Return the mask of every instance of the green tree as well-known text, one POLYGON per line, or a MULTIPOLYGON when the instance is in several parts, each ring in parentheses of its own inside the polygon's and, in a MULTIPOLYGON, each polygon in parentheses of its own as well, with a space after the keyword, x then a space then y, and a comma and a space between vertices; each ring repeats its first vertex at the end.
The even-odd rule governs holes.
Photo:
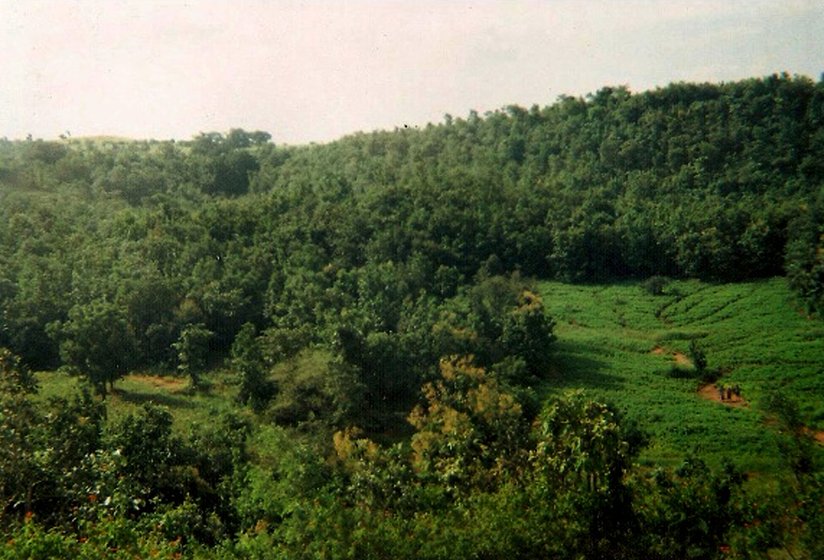
POLYGON ((255 411, 261 411, 266 405, 273 395, 275 390, 274 384, 267 377, 267 370, 261 348, 256 336, 256 327, 251 323, 245 323, 238 333, 231 348, 232 364, 240 379, 240 386, 238 396, 238 401, 243 404, 249 404, 255 411))
POLYGON ((201 323, 186 325, 182 330, 178 339, 173 345, 177 353, 178 364, 177 369, 180 374, 189 377, 193 388, 201 388, 201 375, 205 371, 210 351, 209 342, 214 335, 201 323))
POLYGON ((670 279, 664 276, 653 276, 644 281, 642 285, 644 290, 649 294, 655 296, 663 295, 665 289, 670 283, 670 279))
POLYGON ((26 365, 21 361, 19 357, 6 348, 0 347, 0 389, 5 393, 15 394, 16 393, 33 393, 37 391, 37 382, 34 376, 26 365))
POLYGON ((702 375, 706 373, 707 365, 707 358, 705 352, 699 343, 694 339, 690 341, 689 352, 690 357, 697 372, 702 375))
POLYGON ((804 204, 800 209, 800 215, 791 223, 791 238, 786 247, 785 265, 788 281, 801 297, 809 312, 824 313, 824 190, 817 201, 811 204, 804 204))
MULTIPOLYGON (((718 558, 723 546, 728 548, 736 528, 740 529, 747 519, 741 506, 743 474, 729 464, 725 464, 719 472, 713 472, 699 459, 691 456, 673 471, 660 469, 633 479, 632 483, 635 499, 634 511, 638 516, 640 530, 635 540, 635 549, 648 558, 675 560, 686 558, 718 558)), ((750 553, 739 550, 746 557, 750 553)))
POLYGON ((122 310, 106 300, 96 300, 84 305, 75 305, 70 311, 66 322, 51 325, 52 332, 60 341, 60 352, 63 363, 86 375, 91 383, 102 395, 106 396, 106 383, 113 390, 115 380, 126 374, 137 361, 137 345, 135 337, 122 310))
POLYGON ((43 462, 38 458, 38 428, 42 421, 42 417, 36 406, 24 391, 18 388, 16 392, 3 391, 0 395, 0 457, 0 510, 3 514, 3 518, 10 516, 14 518, 33 511, 37 487, 44 478, 43 462))
POLYGON ((554 321, 546 315, 541 297, 536 293, 527 289, 523 289, 518 298, 518 305, 505 316, 500 340, 506 354, 523 358, 529 374, 536 377, 545 376, 550 363, 552 342, 556 339, 553 334, 554 321))
POLYGON ((645 440, 634 426, 625 422, 615 407, 589 399, 579 391, 569 393, 549 403, 540 420, 537 436, 538 440, 531 457, 538 491, 545 493, 548 499, 553 493, 560 493, 559 506, 570 518, 574 528, 571 537, 574 549, 590 558, 609 556, 620 557, 636 528, 636 521, 632 508, 632 496, 625 483, 625 477, 645 440))

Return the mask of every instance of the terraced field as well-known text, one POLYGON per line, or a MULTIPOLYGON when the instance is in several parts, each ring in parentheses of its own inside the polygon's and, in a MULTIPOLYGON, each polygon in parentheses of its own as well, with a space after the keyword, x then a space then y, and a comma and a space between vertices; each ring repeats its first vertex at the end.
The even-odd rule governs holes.
POLYGON ((799 403, 806 423, 814 431, 824 430, 824 321, 809 318, 800 312, 783 278, 755 282, 716 285, 692 281, 673 281, 660 296, 650 295, 637 284, 575 286, 552 282, 541 283, 545 305, 557 323, 556 370, 547 391, 555 392, 578 387, 618 405, 651 435, 650 445, 641 459, 651 464, 673 463, 692 453, 715 465, 725 457, 750 472, 774 471, 780 467, 773 427, 762 405, 770 391, 780 391, 799 403), (742 397, 731 402, 718 400, 717 389, 696 375, 688 361, 689 345, 694 338, 707 355, 709 371, 718 376, 717 384, 740 385, 742 397))

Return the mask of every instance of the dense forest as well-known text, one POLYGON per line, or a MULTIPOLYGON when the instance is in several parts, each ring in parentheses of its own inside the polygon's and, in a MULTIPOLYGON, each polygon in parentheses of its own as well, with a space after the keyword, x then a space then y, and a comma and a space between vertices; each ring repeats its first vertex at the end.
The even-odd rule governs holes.
POLYGON ((775 393, 767 403, 784 438, 780 448, 795 495, 763 488, 755 496, 735 465, 709 466, 698 457, 685 457, 680 467, 641 468, 634 462, 649 437, 617 408, 576 391, 547 399, 545 388, 564 375, 552 360, 556 326, 535 281, 552 279, 575 283, 644 282, 652 294, 673 278, 731 282, 785 276, 803 313, 817 322, 824 311, 824 82, 779 75, 724 84, 677 84, 636 95, 621 87, 605 88, 585 98, 562 97, 552 105, 445 118, 441 124, 352 135, 326 145, 276 146, 266 132, 202 133, 188 141, 136 141, 113 138, 0 141, 0 498, 0 526, 8 543, 1 555, 12 558, 48 557, 403 558, 753 558, 781 549, 790 557, 814 558, 824 554, 824 472, 804 416, 788 396, 775 393), (107 412, 107 404, 128 372, 175 373, 189 381, 191 393, 210 391, 210 372, 230 371, 237 403, 207 426, 177 430, 170 410, 153 404, 117 418, 107 412), (85 380, 77 393, 45 398, 37 388, 40 369, 85 380))

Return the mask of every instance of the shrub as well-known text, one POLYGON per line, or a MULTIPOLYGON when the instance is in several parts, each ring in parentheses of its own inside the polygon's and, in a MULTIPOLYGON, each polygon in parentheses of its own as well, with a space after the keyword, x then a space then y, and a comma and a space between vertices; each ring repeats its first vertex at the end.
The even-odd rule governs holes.
POLYGON ((649 278, 642 284, 643 289, 649 294, 655 296, 663 295, 665 288, 669 285, 671 281, 668 277, 655 275, 649 278))

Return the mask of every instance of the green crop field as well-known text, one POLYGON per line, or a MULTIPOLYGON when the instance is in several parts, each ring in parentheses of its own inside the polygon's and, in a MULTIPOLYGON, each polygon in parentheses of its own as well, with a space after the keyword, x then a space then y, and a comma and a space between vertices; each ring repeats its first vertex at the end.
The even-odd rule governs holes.
POLYGON ((556 369, 547 391, 553 392, 576 387, 617 404, 650 435, 650 446, 641 458, 648 463, 667 464, 693 453, 714 464, 726 458, 748 471, 770 471, 779 467, 773 431, 762 404, 769 391, 779 390, 799 403, 807 425, 814 430, 824 429, 824 325, 801 314, 782 278, 756 282, 712 285, 695 281, 674 281, 658 297, 649 294, 637 284, 575 286, 554 282, 541 283, 541 289, 548 312, 557 321, 556 369), (717 394, 712 388, 698 394, 705 382, 691 375, 687 355, 693 338, 705 349, 709 370, 720 376, 718 383, 740 385, 743 403, 733 407, 705 397, 717 394))

